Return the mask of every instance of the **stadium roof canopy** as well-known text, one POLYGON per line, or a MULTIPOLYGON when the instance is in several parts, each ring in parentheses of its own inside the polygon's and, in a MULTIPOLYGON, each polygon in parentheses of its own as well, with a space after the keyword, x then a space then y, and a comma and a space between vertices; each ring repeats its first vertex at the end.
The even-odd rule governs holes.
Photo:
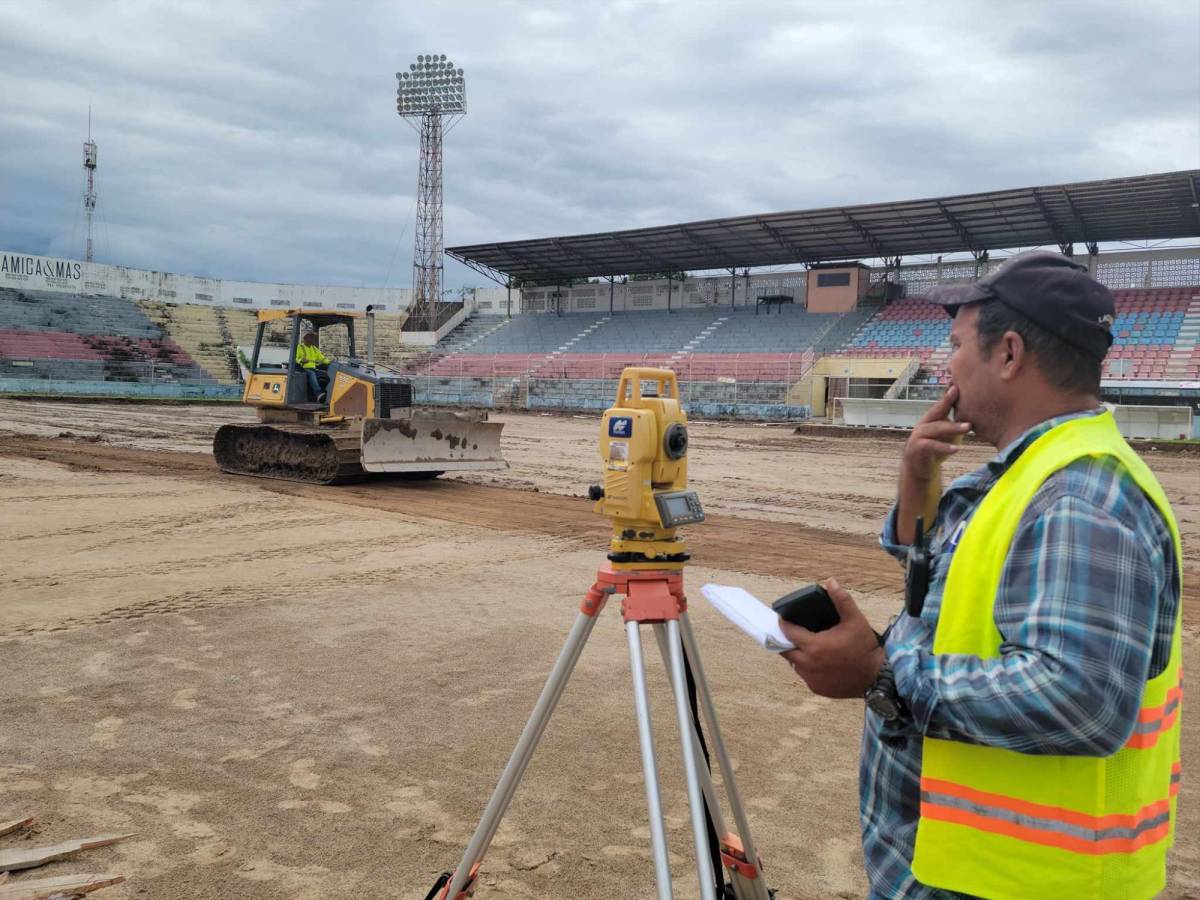
POLYGON ((655 227, 447 248, 447 254, 486 274, 497 273, 525 281, 552 282, 559 279, 866 259, 884 259, 916 254, 968 252, 979 254, 990 249, 1143 240, 1200 237, 1200 169, 1135 177, 1006 190, 930 199, 731 217, 655 227))

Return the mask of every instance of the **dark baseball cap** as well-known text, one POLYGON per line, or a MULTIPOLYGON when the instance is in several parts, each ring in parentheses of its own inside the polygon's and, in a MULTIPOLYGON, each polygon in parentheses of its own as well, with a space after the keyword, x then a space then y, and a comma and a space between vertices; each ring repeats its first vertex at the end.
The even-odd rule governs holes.
POLYGON ((1085 267, 1058 253, 1051 251, 1029 251, 1010 258, 998 268, 973 284, 935 286, 926 296, 927 301, 944 306, 952 317, 961 305, 998 300, 1083 352, 1102 360, 1113 341, 1111 329, 1115 318, 1114 298, 1110 290, 1089 276, 1085 267))

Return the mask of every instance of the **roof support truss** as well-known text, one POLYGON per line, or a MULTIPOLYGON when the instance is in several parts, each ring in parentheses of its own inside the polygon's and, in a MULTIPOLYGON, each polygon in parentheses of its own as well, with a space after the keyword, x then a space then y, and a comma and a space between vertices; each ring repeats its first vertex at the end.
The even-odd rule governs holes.
POLYGON ((1051 212, 1039 190, 1035 188, 1031 192, 1035 203, 1043 219, 1052 232, 1058 245, 1061 249, 1071 246, 1072 242, 1066 235, 1061 225, 1051 212))
POLYGON ((974 254, 986 249, 983 245, 941 201, 936 201, 937 207, 958 236, 974 254))
POLYGON ((510 277, 507 273, 493 268, 468 257, 462 256, 452 251, 447 250, 447 255, 460 262, 477 272, 503 286, 509 285, 510 277))
POLYGON ((761 217, 757 217, 755 220, 759 227, 771 237, 779 246, 795 255, 796 261, 810 261, 815 260, 815 256, 786 238, 775 228, 769 224, 761 217))
POLYGON ((614 240, 629 252, 641 259, 652 267, 647 271, 656 272, 674 271, 680 268, 676 263, 651 255, 627 239, 618 235, 614 235, 614 240))
POLYGON ((718 257, 727 257, 726 251, 718 247, 685 226, 681 225, 678 228, 679 233, 683 235, 687 241, 702 252, 707 254, 711 254, 718 257))
POLYGON ((886 252, 882 246, 876 239, 872 233, 868 230, 849 213, 843 213, 845 219, 871 248, 875 252, 875 256, 879 258, 886 256, 886 252))
POLYGON ((604 271, 607 264, 574 247, 568 245, 559 239, 552 239, 553 245, 565 253, 583 261, 597 270, 595 271, 604 271))
POLYGON ((1090 239, 1091 231, 1086 220, 1079 211, 1066 188, 1064 187, 1059 189, 1063 198, 1071 215, 1081 229, 1085 243, 1090 239))
POLYGON ((529 273, 526 277, 530 279, 546 282, 566 277, 548 269, 537 260, 522 252, 511 247, 506 247, 505 252, 516 259, 527 268, 529 273))

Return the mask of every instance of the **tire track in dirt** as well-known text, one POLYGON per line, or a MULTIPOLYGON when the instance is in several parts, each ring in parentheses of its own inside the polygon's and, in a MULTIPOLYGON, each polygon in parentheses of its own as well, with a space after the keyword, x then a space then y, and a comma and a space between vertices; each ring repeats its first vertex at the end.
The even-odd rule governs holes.
MULTIPOLYGON (((330 502, 499 531, 546 534, 581 547, 604 548, 609 534, 609 522, 594 514, 587 499, 446 480, 423 482, 376 481, 329 487, 221 474, 207 454, 172 451, 149 451, 62 439, 0 435, 0 455, 39 459, 82 470, 207 481, 330 502)), ((903 581, 899 565, 881 551, 873 538, 793 524, 724 515, 709 517, 703 525, 686 532, 695 561, 714 568, 767 575, 799 581, 834 575, 850 589, 867 592, 899 592, 903 581)), ((1185 606, 1190 621, 1200 621, 1200 569, 1188 568, 1185 574, 1185 606)))

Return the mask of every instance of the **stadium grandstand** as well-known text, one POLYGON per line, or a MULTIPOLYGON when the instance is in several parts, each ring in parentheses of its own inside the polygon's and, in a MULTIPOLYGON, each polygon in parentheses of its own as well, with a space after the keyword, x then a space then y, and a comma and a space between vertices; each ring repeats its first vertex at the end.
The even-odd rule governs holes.
MULTIPOLYGON (((464 291, 459 303, 443 303, 433 332, 402 331, 409 291, 227 282, 0 252, 0 390, 11 392, 237 397, 257 307, 382 310, 376 358, 411 373, 421 402, 537 409, 599 409, 608 404, 616 375, 627 365, 667 366, 678 372, 693 415, 852 421, 864 401, 924 401, 943 389, 950 322, 920 298, 931 285, 974 280, 1020 249, 1049 245, 1073 256, 1115 292, 1118 313, 1104 375, 1104 396, 1113 402, 1174 410, 1191 422, 1200 394, 1200 247, 1187 243, 1200 236, 1199 171, 912 201, 762 215, 625 231, 455 247, 447 253, 506 287, 464 291)), ((1164 436, 1180 426, 1169 415, 1164 436)))

